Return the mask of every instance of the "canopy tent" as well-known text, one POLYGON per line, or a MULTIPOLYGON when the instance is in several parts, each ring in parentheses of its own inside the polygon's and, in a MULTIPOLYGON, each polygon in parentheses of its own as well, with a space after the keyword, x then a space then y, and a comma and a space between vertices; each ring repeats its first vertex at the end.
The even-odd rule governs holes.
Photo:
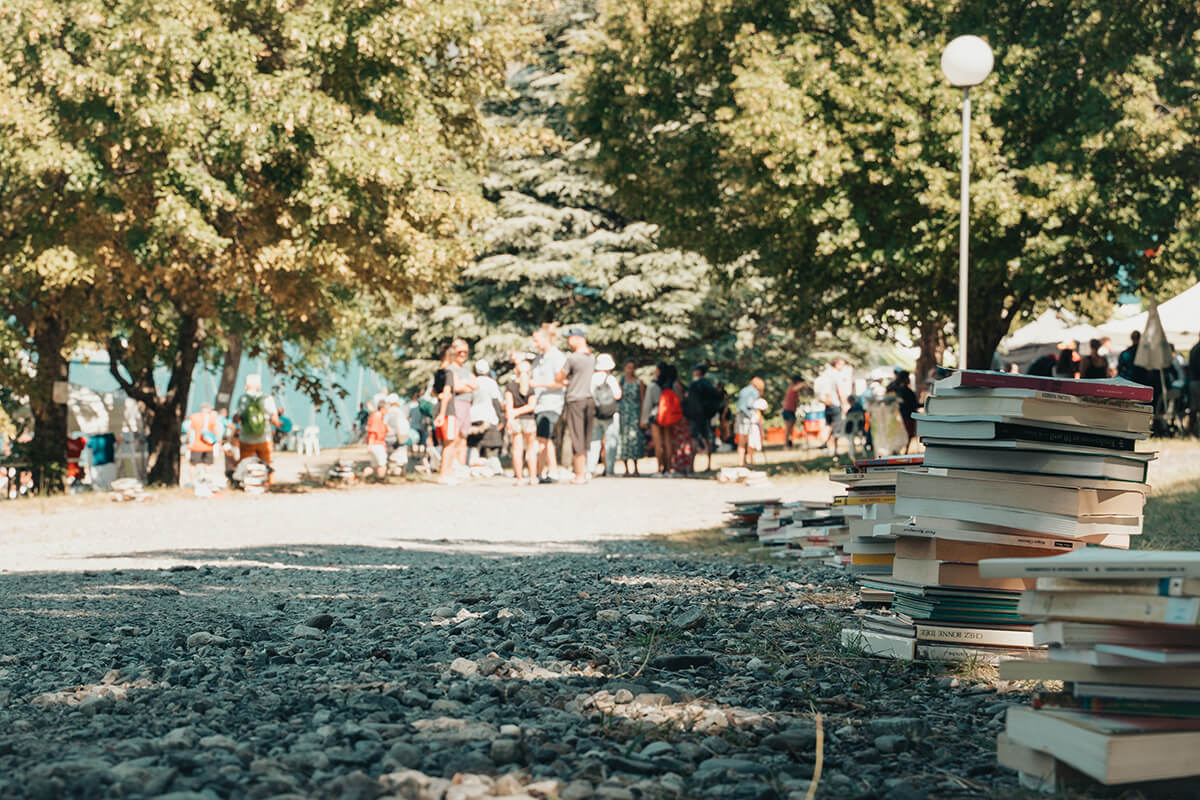
MULTIPOLYGON (((1195 344, 1200 334, 1200 282, 1180 294, 1158 306, 1158 313, 1166 339, 1170 344, 1174 344, 1180 351, 1187 351, 1195 344)), ((1100 326, 1100 330, 1106 335, 1111 336, 1121 347, 1133 331, 1144 332, 1149 320, 1149 312, 1143 312, 1134 316, 1108 322, 1100 326)))
POLYGON ((1047 309, 1032 322, 1015 331, 1002 342, 1000 349, 1008 361, 1017 363, 1023 370, 1040 356, 1056 351, 1059 342, 1074 341, 1078 343, 1082 352, 1087 353, 1087 342, 1094 338, 1102 338, 1104 334, 1096 327, 1082 323, 1072 314, 1064 310, 1047 309))

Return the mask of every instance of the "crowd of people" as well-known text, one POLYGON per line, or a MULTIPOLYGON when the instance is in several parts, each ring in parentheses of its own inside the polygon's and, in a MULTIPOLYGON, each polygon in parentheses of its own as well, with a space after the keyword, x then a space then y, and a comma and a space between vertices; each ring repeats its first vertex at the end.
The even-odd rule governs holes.
POLYGON ((515 485, 539 485, 563 480, 579 486, 597 476, 616 475, 619 462, 624 476, 639 476, 639 460, 651 454, 655 460, 654 476, 684 475, 693 471, 696 453, 711 455, 716 445, 715 425, 725 402, 724 393, 708 378, 705 364, 693 367, 690 382, 685 386, 674 365, 657 363, 652 381, 641 381, 634 361, 624 363, 619 373, 611 353, 594 353, 582 328, 572 327, 565 332, 566 352, 558 347, 558 327, 548 324, 533 332, 530 351, 511 352, 502 388, 492 364, 482 359, 469 370, 470 348, 466 340, 456 339, 446 347, 421 405, 429 418, 428 454, 442 484, 458 484, 482 463, 490 474, 498 474, 501 450, 509 451, 515 485))

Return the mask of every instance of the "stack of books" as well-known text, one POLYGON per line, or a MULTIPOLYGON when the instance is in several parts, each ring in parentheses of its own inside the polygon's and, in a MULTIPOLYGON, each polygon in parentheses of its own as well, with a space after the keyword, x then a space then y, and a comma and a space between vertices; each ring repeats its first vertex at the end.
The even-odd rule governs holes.
POLYGON ((730 502, 724 532, 730 539, 744 539, 757 538, 759 520, 766 507, 780 504, 779 498, 772 498, 763 500, 746 500, 730 502))
POLYGON ((820 502, 801 502, 793 505, 791 512, 793 521, 793 537, 789 545, 788 554, 802 558, 820 558, 831 562, 837 558, 848 539, 847 520, 861 513, 857 507, 836 506, 820 502))
POLYGON ((897 476, 900 470, 907 467, 920 467, 923 458, 920 454, 874 459, 859 459, 842 471, 830 473, 830 480, 847 486, 847 493, 833 502, 847 509, 858 509, 860 515, 847 517, 848 541, 844 548, 849 557, 848 568, 851 574, 888 576, 892 573, 892 563, 895 556, 895 537, 891 531, 891 523, 898 521, 895 512, 895 497, 897 476))
POLYGON ((1017 613, 1018 594, 1032 585, 1021 577, 981 575, 978 562, 986 558, 1056 556, 1093 544, 1127 549, 1130 537, 1141 533, 1146 467, 1154 454, 1136 451, 1137 443, 1149 435, 1152 389, 1120 380, 1059 380, 1001 373, 962 371, 936 382, 924 414, 916 415, 918 432, 925 446, 923 466, 901 469, 896 480, 895 522, 890 531, 896 537, 891 577, 863 576, 863 586, 895 593, 892 625, 866 618, 862 630, 848 635, 869 651, 887 655, 921 654, 921 644, 937 642, 928 626, 940 625, 942 641, 956 628, 963 647, 972 647, 971 656, 994 662, 1014 657, 1014 648, 1036 648, 1030 626, 1017 613), (887 636, 916 640, 898 643, 887 636))
POLYGON ((1006 730, 998 739, 999 763, 1022 772, 1022 782, 1031 787, 1053 788, 1063 764, 1107 784, 1200 776, 1200 659, 1200 552, 1123 551, 1088 547, 1053 559, 998 559, 981 562, 980 571, 985 576, 1035 581, 1035 588, 1020 595, 1019 612, 1033 625, 1034 640, 1049 646, 1045 662, 1011 661, 1000 666, 1002 680, 1062 681, 1062 689, 1037 693, 1033 707, 1015 707, 1008 710, 1006 730))

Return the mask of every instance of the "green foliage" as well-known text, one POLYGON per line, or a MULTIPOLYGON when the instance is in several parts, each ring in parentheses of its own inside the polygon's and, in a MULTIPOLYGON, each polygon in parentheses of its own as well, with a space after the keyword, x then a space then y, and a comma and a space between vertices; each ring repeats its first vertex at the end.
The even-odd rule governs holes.
POLYGON ((767 0, 618 0, 611 5, 603 36, 593 41, 574 107, 577 126, 600 144, 599 163, 623 210, 662 225, 665 241, 725 263, 747 253, 764 273, 781 281, 800 316, 816 314, 834 324, 870 325, 884 338, 899 327, 940 331, 957 310, 957 257, 959 93, 940 74, 940 51, 953 35, 970 32, 986 37, 998 56, 994 75, 974 90, 970 362, 984 364, 1013 321, 1047 300, 1119 291, 1118 272, 1151 289, 1174 276, 1196 273, 1197 183, 1190 179, 1197 154, 1196 82, 1200 19, 1192 5, 1165 2, 958 0, 954 2, 767 0), (1153 261, 1136 255, 1158 243, 1166 249, 1153 261))
POLYGON ((432 371, 439 348, 457 335, 471 341, 478 356, 505 360, 514 349, 530 350, 529 334, 544 322, 586 325, 593 348, 644 365, 666 358, 685 371, 698 360, 713 364, 721 380, 740 381, 757 372, 775 376, 811 364, 813 327, 793 328, 781 312, 775 284, 749 267, 715 267, 697 254, 662 244, 657 226, 623 216, 613 207, 612 188, 592 174, 595 146, 580 137, 565 116, 577 46, 594 31, 594 2, 559 3, 537 17, 541 36, 527 62, 513 65, 507 82, 512 96, 487 104, 489 132, 497 147, 491 170, 482 186, 492 204, 476 260, 465 268, 452 290, 418 295, 411 306, 383 315, 364 331, 357 346, 377 369, 408 388, 423 387, 432 371))
MULTIPOLYGON (((469 223, 482 207, 472 170, 483 139, 478 104, 500 81, 507 53, 523 40, 518 4, 511 0, 239 1, 82 0, 14 0, 0 9, 0 100, 7 101, 0 147, 0 296, 71 322, 69 335, 112 340, 113 372, 132 395, 169 418, 151 428, 153 438, 176 439, 178 410, 185 406, 191 371, 205 342, 232 332, 244 337, 250 351, 288 365, 286 342, 318 342, 332 334, 354 304, 365 297, 396 304, 434 286, 470 256, 469 223), (161 394, 151 380, 156 363, 172 367, 171 385, 161 394)), ((18 307, 23 339, 38 337, 37 318, 21 321, 18 307)))

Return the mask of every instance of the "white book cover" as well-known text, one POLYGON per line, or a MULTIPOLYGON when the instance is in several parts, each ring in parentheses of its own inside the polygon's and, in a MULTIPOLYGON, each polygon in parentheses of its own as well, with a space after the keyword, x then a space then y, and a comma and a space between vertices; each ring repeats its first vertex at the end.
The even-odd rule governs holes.
POLYGON ((1012 558, 990 559, 980 562, 980 574, 986 577, 1031 577, 1052 576, 1078 578, 1115 579, 1185 577, 1200 577, 1200 551, 1115 550, 1110 548, 1090 547, 1078 549, 1053 558, 1012 558))

